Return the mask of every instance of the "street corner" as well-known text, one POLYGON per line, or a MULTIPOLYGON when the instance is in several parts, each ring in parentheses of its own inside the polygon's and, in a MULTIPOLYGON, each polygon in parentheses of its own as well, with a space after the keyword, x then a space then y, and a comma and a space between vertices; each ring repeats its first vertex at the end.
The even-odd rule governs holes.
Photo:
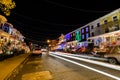
POLYGON ((22 80, 49 80, 53 79, 52 75, 51 75, 50 71, 40 71, 42 72, 37 72, 25 74, 22 76, 22 80))

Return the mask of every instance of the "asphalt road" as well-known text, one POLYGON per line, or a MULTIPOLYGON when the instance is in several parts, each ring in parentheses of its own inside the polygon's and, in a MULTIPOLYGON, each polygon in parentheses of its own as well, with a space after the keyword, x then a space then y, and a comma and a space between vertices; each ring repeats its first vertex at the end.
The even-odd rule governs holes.
MULTIPOLYGON (((116 80, 116 79, 105 75, 92 70, 86 68, 82 66, 77 65, 66 61, 50 55, 43 54, 40 58, 40 56, 30 56, 29 58, 20 70, 19 72, 14 79, 15 80, 116 80)), ((90 67, 108 72, 108 73, 112 72, 113 76, 115 74, 119 75, 120 72, 116 70, 113 70, 106 68, 93 64, 87 63, 88 62, 74 60, 75 62, 80 63, 84 65, 90 66, 90 67)))

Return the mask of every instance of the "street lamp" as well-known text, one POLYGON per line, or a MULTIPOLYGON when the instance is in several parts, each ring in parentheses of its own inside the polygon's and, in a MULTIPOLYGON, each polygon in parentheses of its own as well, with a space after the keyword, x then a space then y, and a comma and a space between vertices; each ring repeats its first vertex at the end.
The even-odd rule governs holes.
POLYGON ((49 38, 47 41, 48 45, 50 42, 49 38))
POLYGON ((50 47, 51 43, 51 40, 48 39, 47 42, 48 46, 48 50, 50 50, 51 46, 50 47))

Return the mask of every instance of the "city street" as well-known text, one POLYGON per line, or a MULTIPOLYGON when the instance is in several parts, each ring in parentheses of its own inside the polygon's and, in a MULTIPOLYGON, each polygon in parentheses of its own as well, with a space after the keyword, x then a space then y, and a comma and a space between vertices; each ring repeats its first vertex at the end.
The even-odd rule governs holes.
POLYGON ((81 64, 83 65, 81 66, 77 65, 73 63, 71 63, 67 61, 65 61, 56 57, 51 55, 52 54, 46 55, 44 52, 43 55, 41 57, 35 56, 30 56, 29 58, 23 66, 19 72, 14 79, 15 80, 113 80, 120 79, 119 72, 120 74, 119 70, 110 69, 105 67, 94 64, 88 63, 89 62, 80 61, 68 58, 68 59, 76 62, 81 64), (85 66, 82 66, 85 65, 93 68, 94 69, 85 68, 85 66), (99 72, 102 71, 104 72, 99 72))
POLYGON ((119 2, 110 0, 108 1, 104 0, 88 1, 90 0, 80 2, 73 0, 66 1, 58 0, 40 0, 34 1, 30 0, 26 2, 21 0, 1 0, 0 3, 0 61, 0 80, 120 80, 120 10, 120 6, 119 2))

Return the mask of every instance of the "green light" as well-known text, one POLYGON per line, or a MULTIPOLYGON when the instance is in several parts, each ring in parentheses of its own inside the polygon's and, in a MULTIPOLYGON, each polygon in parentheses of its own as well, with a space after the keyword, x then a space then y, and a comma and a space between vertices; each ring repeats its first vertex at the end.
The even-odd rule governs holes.
POLYGON ((77 31, 75 36, 75 40, 81 41, 81 36, 79 32, 80 31, 77 31))

